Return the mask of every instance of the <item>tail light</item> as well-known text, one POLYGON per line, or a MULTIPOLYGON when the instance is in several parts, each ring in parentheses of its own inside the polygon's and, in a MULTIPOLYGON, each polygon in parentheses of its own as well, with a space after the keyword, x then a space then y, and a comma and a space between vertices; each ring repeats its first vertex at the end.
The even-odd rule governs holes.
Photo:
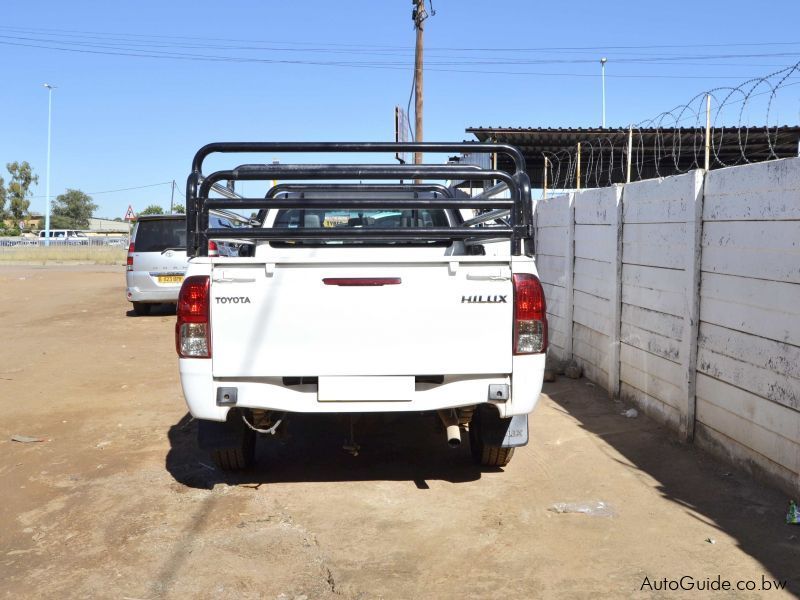
POLYGON ((133 271, 133 262, 134 244, 132 241, 129 245, 127 257, 127 262, 126 271, 133 271))
POLYGON ((208 244, 208 256, 211 257, 218 257, 220 256, 219 251, 218 244, 214 241, 209 241, 208 244))
POLYGON ((548 342, 547 335, 546 304, 543 289, 538 278, 531 274, 514 274, 513 278, 514 292, 514 354, 525 354, 542 353, 546 351, 548 342))
POLYGON ((211 351, 209 297, 210 293, 208 276, 190 276, 184 280, 179 295, 177 307, 176 340, 176 349, 180 358, 211 358, 211 351))

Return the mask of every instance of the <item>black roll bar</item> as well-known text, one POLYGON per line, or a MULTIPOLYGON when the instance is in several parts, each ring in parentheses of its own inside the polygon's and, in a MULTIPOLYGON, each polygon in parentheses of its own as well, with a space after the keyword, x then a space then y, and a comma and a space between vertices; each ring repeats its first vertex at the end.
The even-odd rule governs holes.
POLYGON ((205 145, 197 151, 192 163, 192 172, 201 173, 204 160, 213 153, 370 153, 422 152, 433 153, 450 153, 454 152, 473 153, 498 153, 508 155, 514 163, 515 172, 524 172, 526 166, 523 154, 515 147, 507 144, 476 142, 443 143, 439 142, 405 142, 401 143, 389 142, 218 142, 205 145))
POLYGON ((532 211, 529 180, 524 170, 524 159, 516 148, 502 144, 464 142, 460 143, 256 143, 235 142, 207 144, 196 153, 187 183, 187 253, 191 256, 207 256, 209 239, 230 235, 230 229, 209 228, 209 209, 330 208, 352 209, 357 208, 412 209, 423 208, 477 208, 485 210, 509 209, 511 217, 511 227, 452 227, 448 228, 416 227, 393 229, 372 227, 354 228, 285 228, 251 229, 237 232, 238 237, 279 241, 328 239, 337 240, 423 241, 510 238, 512 255, 517 255, 532 252, 532 211), (512 158, 517 169, 514 173, 463 164, 423 164, 405 165, 383 164, 245 164, 229 170, 219 170, 205 177, 200 170, 205 158, 212 153, 292 152, 451 152, 458 151, 504 153, 512 158), (268 181, 277 179, 290 181, 311 180, 472 180, 503 183, 509 188, 510 198, 453 198, 448 188, 434 183, 393 184, 283 183, 273 186, 264 198, 217 199, 208 197, 214 185, 221 181, 268 181), (414 193, 405 197, 392 197, 383 192, 400 191, 414 193), (360 192, 357 198, 337 196, 335 192, 360 192), (440 193, 445 197, 420 197, 421 192, 440 193), (316 191, 316 198, 305 198, 305 191, 316 191), (284 198, 277 198, 281 192, 288 192, 284 198))
POLYGON ((429 183, 413 184, 324 184, 280 183, 270 188, 265 197, 272 198, 281 193, 303 192, 318 192, 322 190, 326 192, 361 192, 365 193, 384 192, 429 192, 442 194, 443 197, 453 197, 451 189, 441 184, 429 183))

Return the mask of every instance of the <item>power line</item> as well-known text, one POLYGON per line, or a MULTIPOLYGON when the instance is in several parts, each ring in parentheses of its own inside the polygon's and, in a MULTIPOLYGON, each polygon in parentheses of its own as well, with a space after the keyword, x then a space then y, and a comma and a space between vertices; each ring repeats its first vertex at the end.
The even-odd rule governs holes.
MULTIPOLYGON (((385 51, 377 53, 369 47, 353 50, 335 50, 328 48, 288 48, 241 46, 214 46, 207 43, 190 45, 173 43, 133 42, 125 39, 111 38, 100 38, 103 43, 78 40, 51 39, 18 35, 0 35, 4 39, 20 42, 34 42, 51 45, 56 44, 119 51, 128 51, 139 54, 147 53, 168 56, 180 56, 197 58, 238 60, 245 57, 231 57, 202 54, 194 54, 164 51, 156 48, 182 48, 205 49, 252 50, 276 52, 348 53, 353 54, 386 56, 385 51)), ((796 56, 799 52, 760 52, 762 53, 693 55, 682 54, 664 55, 613 56, 613 60, 618 63, 635 62, 650 63, 671 62, 682 60, 707 61, 705 60, 796 56)), ((474 57, 454 56, 460 62, 454 63, 439 61, 441 65, 463 64, 587 64, 595 62, 596 58, 556 58, 538 59, 522 58, 499 58, 474 60, 474 57)), ((404 62, 379 62, 373 61, 365 64, 388 65, 406 64, 404 62)))
MULTIPOLYGON (((394 45, 337 43, 321 42, 263 40, 246 39, 155 34, 121 33, 45 28, 37 28, 6 26, 0 26, 0 30, 37 33, 42 35, 87 36, 96 36, 101 39, 106 38, 129 38, 145 40, 151 39, 160 40, 187 40, 200 42, 205 46, 211 41, 259 44, 276 44, 292 46, 326 46, 332 48, 345 48, 389 50, 405 50, 413 52, 413 46, 400 46, 394 45)), ((535 52, 585 51, 590 52, 618 50, 658 49, 707 48, 738 47, 799 46, 800 41, 740 42, 732 42, 676 44, 574 46, 518 47, 428 47, 428 51, 444 50, 449 51, 500 52, 506 51, 535 52)))
MULTIPOLYGON (((42 30, 0 27, 0 31, 14 30, 19 33, 27 31, 40 32, 27 35, 0 35, 0 45, 28 47, 63 52, 141 58, 210 62, 255 63, 402 70, 406 68, 406 61, 346 60, 315 60, 296 58, 266 58, 250 56, 235 56, 162 50, 156 48, 187 48, 187 44, 177 44, 166 36, 126 36, 139 38, 145 41, 132 40, 109 34, 93 34, 99 42, 82 39, 43 39, 40 35, 80 37, 73 33, 62 34, 41 33, 42 30), (167 43, 147 41, 148 39, 168 38, 167 43)), ((503 58, 451 57, 459 60, 428 60, 429 71, 461 73, 571 77, 598 77, 595 73, 546 72, 511 70, 451 68, 460 66, 479 65, 512 66, 562 64, 588 64, 596 62, 595 58, 543 58, 537 59, 503 58)), ((611 57, 616 64, 654 64, 668 66, 732 66, 739 64, 701 63, 710 60, 737 60, 767 57, 798 56, 791 52, 761 52, 763 53, 691 55, 687 54, 611 57)), ((375 54, 372 46, 348 46, 348 51, 321 47, 327 44, 317 44, 315 48, 266 48, 248 47, 239 49, 280 52, 345 52, 363 55, 375 54)), ((679 74, 636 74, 614 73, 608 77, 646 79, 745 78, 741 75, 710 76, 679 74)), ((721 47, 725 45, 673 45, 668 47, 721 47)), ((797 42, 774 42, 761 45, 797 45, 797 42)), ((193 45, 188 48, 209 48, 207 41, 202 45, 193 45)), ((505 51, 545 50, 541 49, 501 49, 505 51)), ((477 49, 450 49, 472 51, 477 49)), ((733 46, 749 44, 729 44, 733 46)))
MULTIPOLYGON (((92 50, 83 48, 65 48, 46 45, 4 41, 0 40, 0 45, 26 47, 76 53, 97 55, 176 60, 199 62, 279 64, 293 65, 328 66, 339 67, 396 70, 405 70, 407 66, 373 63, 365 63, 334 61, 289 60, 201 55, 194 55, 182 53, 154 53, 92 50)), ((520 75, 590 78, 598 78, 597 74, 583 73, 541 72, 477 69, 434 68, 427 68, 427 71, 473 74, 520 75)), ((735 75, 718 76, 708 75, 623 74, 610 74, 606 77, 622 79, 743 79, 751 76, 735 75)))
MULTIPOLYGON (((95 195, 113 193, 136 190, 160 186, 163 185, 172 185, 172 179, 170 181, 131 187, 109 190, 90 192, 86 192, 86 194, 91 196, 95 195)), ((46 198, 46 196, 31 196, 31 198, 46 198)))

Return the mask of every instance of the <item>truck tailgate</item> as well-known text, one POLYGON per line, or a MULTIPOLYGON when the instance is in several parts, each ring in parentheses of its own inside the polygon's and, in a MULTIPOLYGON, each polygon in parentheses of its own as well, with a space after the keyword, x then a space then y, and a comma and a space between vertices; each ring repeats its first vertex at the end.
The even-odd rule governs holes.
POLYGON ((509 263, 488 258, 484 263, 450 262, 382 264, 356 263, 316 264, 214 264, 211 287, 211 320, 214 378, 326 376, 489 374, 511 373, 512 361, 513 291, 509 263))

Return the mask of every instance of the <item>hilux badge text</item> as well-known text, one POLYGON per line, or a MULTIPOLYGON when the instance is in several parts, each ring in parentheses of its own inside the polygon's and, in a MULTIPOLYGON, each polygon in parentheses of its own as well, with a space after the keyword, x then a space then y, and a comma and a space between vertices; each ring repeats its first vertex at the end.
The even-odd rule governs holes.
POLYGON ((506 296, 504 295, 499 295, 487 296, 480 295, 476 296, 462 296, 461 303, 507 303, 506 296))

